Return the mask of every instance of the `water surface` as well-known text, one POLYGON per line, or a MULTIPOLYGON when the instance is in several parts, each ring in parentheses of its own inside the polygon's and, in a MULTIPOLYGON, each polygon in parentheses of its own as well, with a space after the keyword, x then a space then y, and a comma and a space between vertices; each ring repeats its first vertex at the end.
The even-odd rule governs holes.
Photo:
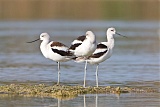
MULTIPOLYGON (((9 84, 13 83, 17 84, 21 83, 26 84, 37 84, 41 83, 53 85, 57 82, 57 63, 53 61, 44 58, 41 53, 39 49, 40 41, 30 44, 25 43, 27 42, 39 38, 40 33, 44 32, 48 32, 51 36, 51 40, 63 42, 65 44, 69 46, 72 41, 77 37, 81 35, 85 34, 86 30, 92 30, 96 34, 98 42, 107 40, 105 34, 107 28, 112 26, 116 28, 118 32, 128 37, 126 38, 115 36, 115 46, 112 57, 106 61, 100 64, 99 69, 99 86, 118 86, 122 87, 126 86, 133 87, 145 87, 154 89, 159 90, 159 82, 160 78, 159 65, 160 56, 159 43, 159 28, 157 21, 130 21, 126 22, 120 21, 79 21, 57 20, 40 20, 38 21, 0 21, 0 26, 0 84, 9 84)), ((135 103, 137 107, 138 106, 159 106, 159 93, 131 94, 123 94, 118 97, 113 94, 91 95, 86 95, 84 104, 84 96, 82 95, 79 96, 70 100, 63 100, 58 103, 58 100, 54 98, 39 98, 33 97, 29 98, 27 97, 4 95, 0 97, 0 106, 10 106, 17 105, 14 107, 24 107, 28 106, 33 107, 37 106, 40 107, 54 107, 58 106, 68 107, 72 106, 73 107, 97 107, 103 107, 107 105, 109 106, 126 107, 132 107, 135 103)), ((61 63, 61 84, 68 85, 82 85, 84 72, 83 71, 84 67, 84 63, 80 63, 76 64, 72 61, 61 63)), ((88 86, 95 86, 95 65, 88 65, 86 82, 88 86)))

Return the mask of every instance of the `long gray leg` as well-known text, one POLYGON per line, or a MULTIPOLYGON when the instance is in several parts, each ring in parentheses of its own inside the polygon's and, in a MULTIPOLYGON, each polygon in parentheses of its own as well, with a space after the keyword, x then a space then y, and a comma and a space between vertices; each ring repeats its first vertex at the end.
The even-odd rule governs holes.
POLYGON ((87 62, 86 60, 84 71, 84 83, 83 87, 85 87, 86 74, 87 68, 87 62))
POLYGON ((98 71, 99 63, 96 68, 96 85, 98 88, 98 71))
POLYGON ((60 62, 56 62, 58 63, 58 80, 57 85, 59 85, 60 81, 60 62))

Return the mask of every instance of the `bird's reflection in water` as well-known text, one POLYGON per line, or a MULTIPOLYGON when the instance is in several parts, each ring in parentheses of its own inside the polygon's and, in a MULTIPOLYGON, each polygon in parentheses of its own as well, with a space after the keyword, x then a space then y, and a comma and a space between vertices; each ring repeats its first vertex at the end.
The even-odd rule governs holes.
POLYGON ((61 99, 58 99, 58 107, 61 107, 61 99))
MULTIPOLYGON (((104 97, 108 97, 108 95, 110 95, 110 94, 106 94, 106 95, 105 94, 93 94, 93 96, 92 99, 96 99, 94 100, 95 102, 93 102, 92 104, 94 103, 95 104, 95 107, 100 107, 98 105, 99 96, 100 96, 100 98, 104 96, 104 97), (94 97, 94 98, 93 98, 94 97)), ((75 97, 63 97, 61 96, 61 97, 56 97, 57 100, 59 101, 57 102, 57 107, 61 107, 62 99, 63 101, 68 101, 75 98, 75 97)), ((90 102, 91 99, 90 98, 88 99, 87 95, 85 94, 81 96, 81 95, 79 97, 83 98, 82 103, 83 103, 83 107, 87 107, 87 102, 90 102)), ((119 100, 120 99, 120 94, 113 94, 116 97, 117 100, 119 100)), ((89 96, 91 96, 89 95, 89 96)), ((93 101, 93 100, 92 101, 93 101)))
POLYGON ((95 106, 96 107, 98 107, 98 94, 96 94, 95 106))
POLYGON ((53 98, 57 99, 57 107, 61 107, 62 100, 63 101, 68 101, 76 98, 78 96, 64 96, 66 97, 62 96, 56 96, 53 98))
POLYGON ((115 95, 119 101, 120 97, 120 92, 119 94, 115 94, 115 95))
MULTIPOLYGON (((95 98, 96 96, 95 101, 95 107, 98 107, 98 94, 95 94, 95 98)), ((84 107, 86 107, 86 95, 83 95, 83 96, 84 105, 83 103, 84 107)))
POLYGON ((86 107, 86 95, 83 95, 84 101, 84 107, 86 107))
MULTIPOLYGON (((99 94, 94 94, 95 100, 95 107, 99 107, 98 104, 99 95, 100 96, 102 95, 99 94)), ((87 100, 88 98, 88 103, 89 101, 88 97, 87 99, 86 96, 88 95, 83 95, 83 101, 84 105, 83 103, 84 107, 88 107, 86 106, 87 100)), ((114 94, 114 95, 117 99, 118 101, 120 98, 120 94, 114 94)), ((109 94, 106 94, 106 96, 107 98, 109 94)), ((103 93, 102 97, 104 95, 103 93)))

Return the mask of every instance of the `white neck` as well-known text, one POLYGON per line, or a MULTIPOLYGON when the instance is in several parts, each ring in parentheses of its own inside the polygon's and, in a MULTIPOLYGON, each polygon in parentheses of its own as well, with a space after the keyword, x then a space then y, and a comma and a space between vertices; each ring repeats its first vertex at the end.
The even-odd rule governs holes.
POLYGON ((41 42, 40 49, 43 55, 47 58, 48 58, 47 49, 48 49, 47 46, 49 42, 49 40, 44 40, 41 42))
POLYGON ((89 39, 91 43, 96 43, 96 36, 94 35, 89 38, 87 39, 89 39))
POLYGON ((43 40, 41 44, 43 43, 44 44, 48 44, 49 43, 49 39, 44 39, 46 40, 43 40))
POLYGON ((114 39, 113 35, 109 34, 107 34, 107 38, 109 46, 110 49, 111 47, 111 50, 114 46, 114 39))

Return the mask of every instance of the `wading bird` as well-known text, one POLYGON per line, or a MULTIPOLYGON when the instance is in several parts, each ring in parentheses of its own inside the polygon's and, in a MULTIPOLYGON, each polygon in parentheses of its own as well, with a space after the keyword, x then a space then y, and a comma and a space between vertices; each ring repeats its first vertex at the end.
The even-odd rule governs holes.
POLYGON ((59 85, 60 81, 60 62, 65 62, 71 60, 71 58, 69 58, 73 55, 70 53, 69 54, 68 47, 62 43, 54 41, 49 42, 49 38, 50 38, 49 34, 45 33, 42 33, 40 36, 40 38, 30 42, 26 42, 29 43, 31 43, 39 40, 43 40, 42 41, 40 45, 40 49, 45 58, 47 58, 57 62, 58 64, 58 80, 57 85, 59 85))
MULTIPOLYGON (((70 49, 69 47, 69 52, 73 53, 76 57, 81 57, 88 58, 95 50, 97 46, 96 39, 96 37, 92 31, 88 31, 87 30, 86 35, 81 36, 74 40, 71 44, 70 49)), ((84 69, 84 82, 83 87, 85 87, 86 74, 87 66, 87 61, 86 61, 84 69)))
POLYGON ((111 57, 113 51, 114 45, 114 34, 121 35, 119 36, 127 37, 125 36, 124 36, 116 32, 115 28, 111 28, 113 27, 109 28, 108 29, 106 33, 107 37, 107 42, 102 42, 98 43, 97 47, 93 54, 91 55, 87 58, 82 57, 78 57, 75 59, 77 63, 78 62, 83 62, 85 61, 91 64, 93 64, 97 65, 96 70, 96 85, 98 88, 98 68, 100 63, 111 57))

